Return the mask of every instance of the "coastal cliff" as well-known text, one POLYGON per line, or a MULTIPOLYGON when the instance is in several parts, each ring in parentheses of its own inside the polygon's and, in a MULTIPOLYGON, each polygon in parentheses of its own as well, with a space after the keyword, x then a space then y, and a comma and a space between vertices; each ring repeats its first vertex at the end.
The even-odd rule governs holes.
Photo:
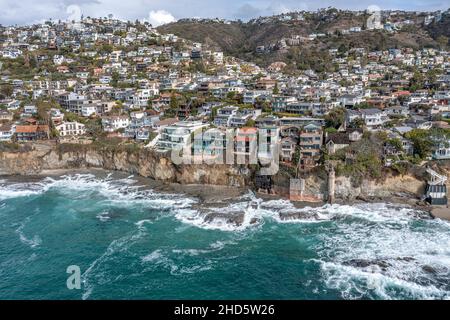
MULTIPOLYGON (((241 165, 176 165, 167 157, 147 149, 130 150, 114 149, 98 149, 87 146, 68 147, 63 145, 43 145, 34 145, 29 151, 0 152, 0 175, 39 175, 48 170, 94 168, 126 172, 169 183, 217 185, 239 187, 253 187, 256 169, 241 165)), ((405 197, 413 199, 419 198, 423 193, 425 186, 425 181, 409 174, 403 176, 389 174, 382 180, 374 180, 364 179, 356 185, 350 177, 341 176, 336 178, 336 199, 344 201, 352 201, 356 199, 376 199, 394 197, 405 197)), ((326 194, 327 182, 325 175, 312 173, 305 178, 306 191, 310 194, 326 194)), ((287 188, 277 194, 285 196, 287 188)), ((275 191, 279 179, 275 178, 275 191)), ((283 190, 282 186, 277 190, 283 190)))
POLYGON ((92 168, 100 168, 108 170, 122 171, 161 181, 184 184, 199 184, 222 185, 241 187, 250 185, 252 178, 251 171, 245 166, 213 165, 174 165, 169 158, 146 149, 132 150, 98 150, 88 147, 71 148, 45 145, 39 145, 31 150, 24 152, 0 152, 0 175, 38 175, 46 170, 92 168))

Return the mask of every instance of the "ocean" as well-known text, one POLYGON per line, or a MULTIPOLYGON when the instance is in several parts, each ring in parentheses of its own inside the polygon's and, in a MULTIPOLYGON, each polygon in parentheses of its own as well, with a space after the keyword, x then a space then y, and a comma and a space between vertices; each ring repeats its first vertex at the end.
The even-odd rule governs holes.
POLYGON ((427 214, 406 206, 383 203, 298 208, 286 200, 263 200, 250 191, 233 201, 214 205, 205 204, 192 196, 154 191, 135 177, 112 174, 71 173, 65 175, 25 180, 5 178, 0 181, 0 299, 269 299, 450 299, 450 223, 429 219, 427 214), (69 290, 67 284, 69 266, 79 266, 81 288, 69 290))

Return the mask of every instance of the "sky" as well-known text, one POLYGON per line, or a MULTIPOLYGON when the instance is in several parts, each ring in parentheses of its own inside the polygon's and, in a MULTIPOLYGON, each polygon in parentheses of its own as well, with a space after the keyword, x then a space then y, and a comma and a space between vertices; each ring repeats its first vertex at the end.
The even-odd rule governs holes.
POLYGON ((196 0, 0 0, 0 24, 5 26, 17 24, 21 25, 41 22, 50 18, 57 20, 72 20, 81 14, 93 17, 104 17, 111 13, 116 18, 127 20, 146 20, 156 26, 183 18, 223 18, 232 20, 239 19, 246 20, 256 17, 282 13, 297 10, 314 10, 331 6, 343 9, 352 9, 363 10, 372 5, 376 5, 382 9, 402 9, 412 11, 424 11, 445 10, 450 7, 450 0, 312 0, 196 0))

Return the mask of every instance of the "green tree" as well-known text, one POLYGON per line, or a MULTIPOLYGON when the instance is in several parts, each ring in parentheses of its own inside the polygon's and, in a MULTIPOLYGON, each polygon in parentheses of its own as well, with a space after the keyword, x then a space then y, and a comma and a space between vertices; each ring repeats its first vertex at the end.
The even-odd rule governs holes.
POLYGON ((409 90, 413 92, 414 92, 424 87, 424 78, 423 74, 418 71, 415 71, 413 76, 410 81, 410 85, 409 90))
POLYGON ((278 81, 277 83, 276 81, 275 86, 273 90, 273 94, 275 95, 278 95, 279 94, 278 81))
POLYGON ((0 92, 4 97, 8 97, 12 96, 13 92, 13 86, 10 84, 2 84, 0 88, 0 92))
POLYGON ((407 133, 406 134, 405 136, 412 141, 414 150, 414 153, 418 155, 421 159, 423 159, 429 156, 431 152, 433 144, 430 138, 430 134, 427 130, 419 129, 414 129, 407 133))
POLYGON ((344 124, 346 116, 346 111, 343 107, 339 107, 331 110, 325 117, 326 127, 330 128, 334 128, 337 129, 344 124))
POLYGON ((357 118, 355 119, 348 125, 352 128, 362 128, 365 124, 364 120, 361 118, 357 118))
POLYGON ((111 76, 112 77, 111 82, 111 84, 115 89, 118 85, 119 77, 119 73, 116 71, 114 71, 111 76))
POLYGON ((255 120, 251 119, 250 119, 246 122, 245 126, 248 127, 254 127, 256 123, 255 124, 255 120))
POLYGON ((179 105, 178 100, 175 94, 173 92, 170 98, 170 102, 169 105, 170 109, 174 109, 172 110, 178 109, 179 105))
POLYGON ((387 143, 396 149, 396 151, 401 152, 403 151, 403 146, 402 141, 398 138, 388 139, 387 143))

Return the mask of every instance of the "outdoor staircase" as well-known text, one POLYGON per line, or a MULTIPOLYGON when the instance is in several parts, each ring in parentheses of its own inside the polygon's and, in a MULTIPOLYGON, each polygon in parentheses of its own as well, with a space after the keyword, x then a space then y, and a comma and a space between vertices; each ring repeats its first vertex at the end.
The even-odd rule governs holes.
POLYGON ((444 185, 446 182, 448 178, 445 176, 438 173, 432 169, 431 168, 427 168, 426 172, 429 174, 430 174, 431 178, 428 182, 429 185, 444 185))

